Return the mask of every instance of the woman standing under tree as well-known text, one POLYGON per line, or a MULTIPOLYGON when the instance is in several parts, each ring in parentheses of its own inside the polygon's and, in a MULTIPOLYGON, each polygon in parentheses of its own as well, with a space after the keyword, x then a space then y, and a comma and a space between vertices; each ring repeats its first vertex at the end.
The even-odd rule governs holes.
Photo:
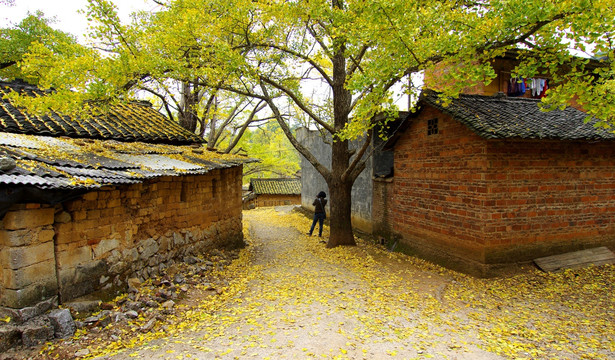
POLYGON ((326 195, 325 191, 321 191, 317 196, 313 203, 314 208, 315 206, 313 222, 311 226, 310 230, 306 235, 312 236, 315 226, 318 221, 319 225, 319 237, 322 237, 323 223, 326 218, 325 204, 327 204, 326 195))

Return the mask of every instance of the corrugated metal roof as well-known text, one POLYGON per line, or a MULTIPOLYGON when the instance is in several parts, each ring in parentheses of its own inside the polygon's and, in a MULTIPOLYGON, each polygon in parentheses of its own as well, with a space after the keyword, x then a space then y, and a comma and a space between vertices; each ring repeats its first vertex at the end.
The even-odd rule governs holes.
POLYGON ((12 91, 17 91, 28 96, 44 96, 44 92, 29 84, 0 82, 0 160, 0 164, 0 186, 24 186, 45 189, 87 189, 110 185, 130 184, 161 176, 177 176, 205 173, 214 169, 233 167, 255 160, 243 157, 209 152, 202 145, 203 139, 164 117, 149 106, 135 103, 110 106, 105 112, 94 109, 94 114, 87 118, 73 118, 55 113, 43 116, 35 116, 16 106, 4 95, 12 91))
POLYGON ((205 151, 205 147, 152 144, 141 142, 111 142, 107 140, 93 140, 85 142, 81 139, 59 138, 44 136, 0 133, 0 157, 10 158, 15 161, 15 168, 0 170, 0 185, 12 185, 32 186, 44 189, 80 189, 97 188, 102 186, 138 183, 146 179, 164 176, 180 176, 192 174, 203 174, 215 169, 232 167, 255 160, 242 157, 205 151))
POLYGON ((268 195, 301 195, 301 183, 300 179, 274 178, 268 179, 252 179, 250 183, 250 190, 259 195, 267 194, 268 195))

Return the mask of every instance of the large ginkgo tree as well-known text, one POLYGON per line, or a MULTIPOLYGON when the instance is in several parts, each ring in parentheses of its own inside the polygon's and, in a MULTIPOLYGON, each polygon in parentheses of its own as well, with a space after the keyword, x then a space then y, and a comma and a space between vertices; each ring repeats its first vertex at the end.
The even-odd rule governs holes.
MULTIPOLYGON (((573 98, 606 124, 612 119, 615 102, 614 74, 615 0, 202 0, 157 0, 159 7, 156 12, 135 14, 132 24, 121 24, 109 0, 91 0, 87 15, 92 22, 95 45, 71 59, 59 59, 35 49, 22 65, 22 71, 30 71, 42 77, 41 85, 56 87, 58 100, 64 91, 81 90, 83 98, 120 99, 149 79, 182 81, 201 87, 226 91, 254 99, 266 105, 293 145, 325 179, 330 191, 330 237, 327 247, 355 244, 351 224, 351 188, 358 175, 364 170, 374 126, 374 114, 395 112, 390 89, 397 84, 408 92, 417 91, 409 75, 431 68, 436 64, 447 67, 444 95, 453 96, 464 87, 493 79, 495 75, 489 60, 511 49, 519 49, 521 64, 516 71, 521 75, 549 72, 559 85, 552 87, 544 104, 551 106, 561 106, 573 98), (297 141, 291 129, 295 119, 301 119, 325 136, 331 152, 331 163, 322 163, 305 147, 297 141), (600 56, 599 66, 585 67, 587 61, 578 55, 600 56), (350 140, 359 140, 360 147, 349 147, 350 140)), ((61 106, 53 100, 46 100, 50 106, 61 106)))

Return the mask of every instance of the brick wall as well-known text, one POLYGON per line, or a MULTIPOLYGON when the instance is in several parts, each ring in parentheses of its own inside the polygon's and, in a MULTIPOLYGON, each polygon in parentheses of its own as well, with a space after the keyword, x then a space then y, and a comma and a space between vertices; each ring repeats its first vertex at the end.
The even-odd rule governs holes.
MULTIPOLYGON (((232 169, 216 170, 204 175, 179 177, 164 177, 131 186, 104 189, 87 193, 78 199, 60 204, 53 208, 28 209, 37 205, 15 206, 6 215, 0 228, 0 239, 4 245, 1 251, 3 268, 8 264, 5 259, 14 255, 19 248, 25 246, 35 247, 46 246, 43 251, 49 258, 33 257, 30 249, 27 258, 31 262, 50 264, 53 276, 50 281, 49 291, 57 290, 64 301, 102 289, 111 291, 125 286, 127 278, 135 276, 144 279, 161 272, 174 261, 190 254, 197 254, 209 248, 226 246, 235 247, 242 245, 241 208, 241 166, 232 169), (19 238, 18 247, 10 244, 11 238, 19 238), (33 233, 41 234, 41 240, 30 237, 33 233), (39 219, 45 224, 23 219, 39 219)), ((30 283, 11 283, 9 274, 25 273, 27 267, 20 262, 17 269, 3 270, 3 278, 0 304, 11 307, 22 307, 24 302, 30 302, 30 296, 18 301, 8 294, 21 291, 30 283)), ((29 281, 36 283, 42 282, 32 277, 29 281)))
POLYGON ((615 149, 610 142, 593 143, 538 140, 526 141, 489 141, 487 151, 490 169, 486 176, 490 183, 489 196, 485 211, 485 227, 489 248, 485 259, 487 263, 503 262, 509 259, 527 260, 551 254, 603 245, 615 245, 615 149))
POLYGON ((402 243, 427 256, 432 252, 441 253, 449 251, 459 258, 469 259, 476 262, 482 262, 484 242, 483 232, 482 209, 487 198, 487 182, 485 177, 488 165, 485 156, 486 146, 484 141, 461 124, 447 116, 432 108, 425 108, 395 145, 395 162, 392 200, 390 204, 393 231, 403 236, 402 243), (428 120, 438 118, 438 134, 427 135, 428 120))
POLYGON ((262 195, 258 195, 254 201, 256 207, 267 207, 271 206, 292 205, 301 205, 301 195, 270 195, 264 194, 262 195))
POLYGON ((600 245, 615 246, 615 148, 609 143, 582 143, 537 140, 525 141, 484 140, 458 122, 432 108, 425 108, 395 145, 395 172, 392 198, 388 199, 391 229, 402 237, 402 244, 410 251, 456 268, 482 275, 498 265, 520 261, 527 261, 541 256, 600 245), (428 120, 438 118, 438 134, 427 135, 428 120))
POLYGON ((373 178, 373 185, 372 212, 373 220, 373 235, 380 236, 387 238, 391 238, 394 236, 393 231, 391 215, 394 211, 390 206, 393 201, 393 178, 373 178))

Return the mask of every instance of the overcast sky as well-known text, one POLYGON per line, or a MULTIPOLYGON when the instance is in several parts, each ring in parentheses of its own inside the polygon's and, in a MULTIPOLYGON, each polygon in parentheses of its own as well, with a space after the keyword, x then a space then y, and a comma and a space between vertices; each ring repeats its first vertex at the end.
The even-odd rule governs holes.
MULTIPOLYGON (((0 28, 8 27, 19 23, 22 19, 26 17, 28 12, 33 13, 40 9, 47 18, 54 18, 57 20, 51 27, 76 35, 81 41, 83 35, 87 30, 87 22, 84 14, 79 14, 78 11, 86 8, 87 4, 87 0, 14 0, 12 6, 4 5, 0 0, 0 28)), ((129 21, 129 14, 137 10, 150 10, 155 8, 155 4, 150 0, 113 0, 118 8, 119 14, 123 21, 129 21)))

